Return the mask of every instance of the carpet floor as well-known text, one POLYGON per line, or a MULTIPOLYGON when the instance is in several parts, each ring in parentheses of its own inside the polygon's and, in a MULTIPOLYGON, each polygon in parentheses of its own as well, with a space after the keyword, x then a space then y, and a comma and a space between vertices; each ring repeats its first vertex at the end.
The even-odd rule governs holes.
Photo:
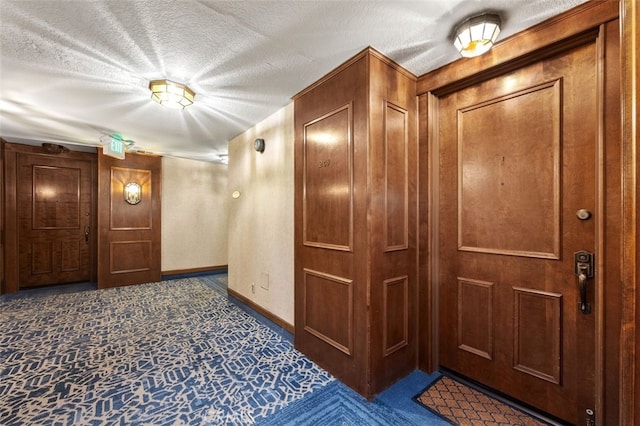
POLYGON ((442 376, 414 398, 417 402, 455 424, 462 426, 511 426, 515 425, 526 426, 544 426, 548 424, 536 419, 521 411, 447 376, 442 376))
POLYGON ((445 425, 449 423, 414 402, 411 397, 440 376, 415 371, 371 401, 367 401, 294 349, 290 334, 226 295, 226 274, 217 274, 98 291, 92 284, 72 285, 22 291, 15 294, 0 296, 0 426, 31 425, 204 425, 377 426, 445 425))
POLYGON ((69 425, 73 424, 100 425, 164 425, 197 424, 249 425, 268 417, 291 403, 334 381, 333 377, 294 349, 290 343, 238 308, 197 278, 169 281, 103 290, 0 301, 0 423, 4 425, 69 425))

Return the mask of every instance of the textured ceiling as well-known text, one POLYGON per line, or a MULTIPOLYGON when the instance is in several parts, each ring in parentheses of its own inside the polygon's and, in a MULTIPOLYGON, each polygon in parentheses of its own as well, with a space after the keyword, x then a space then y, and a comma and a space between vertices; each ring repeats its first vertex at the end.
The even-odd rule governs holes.
POLYGON ((418 76, 459 58, 448 39, 454 25, 465 18, 487 10, 499 12, 503 20, 501 39, 583 2, 585 0, 454 0, 298 1, 94 0, 0 0, 0 136, 9 141, 28 143, 45 142, 97 146, 102 135, 116 133, 135 141, 135 148, 155 153, 213 161, 226 152, 228 141, 290 102, 291 97, 367 46, 374 47, 418 76), (167 78, 188 84, 196 93, 195 103, 184 111, 168 109, 149 100, 148 80, 167 78))

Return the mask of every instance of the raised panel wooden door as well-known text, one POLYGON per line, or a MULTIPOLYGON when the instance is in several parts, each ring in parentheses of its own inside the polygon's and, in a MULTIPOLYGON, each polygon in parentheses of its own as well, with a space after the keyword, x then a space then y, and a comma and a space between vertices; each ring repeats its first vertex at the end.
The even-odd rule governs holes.
POLYGON ((98 288, 104 288, 160 281, 161 274, 161 157, 129 154, 125 160, 120 160, 98 153, 98 185, 99 189, 98 202, 101 207, 98 216, 99 241, 98 248, 98 288), (139 199, 127 201, 125 188, 130 184, 137 184, 139 188, 139 199))
POLYGON ((18 190, 17 195, 19 230, 19 287, 30 287, 61 283, 89 281, 91 272, 90 252, 91 222, 91 163, 87 161, 38 155, 18 154, 18 190))
POLYGON ((438 145, 439 155, 438 238, 439 330, 439 364, 569 422, 584 422, 586 410, 595 407, 595 318, 600 308, 594 297, 594 278, 587 279, 587 301, 591 307, 591 314, 579 311, 578 279, 574 273, 574 253, 583 250, 596 254, 596 235, 598 220, 598 107, 597 52, 595 44, 588 44, 561 55, 464 89, 439 99, 438 145), (583 208, 592 216, 581 219, 575 214, 583 208))

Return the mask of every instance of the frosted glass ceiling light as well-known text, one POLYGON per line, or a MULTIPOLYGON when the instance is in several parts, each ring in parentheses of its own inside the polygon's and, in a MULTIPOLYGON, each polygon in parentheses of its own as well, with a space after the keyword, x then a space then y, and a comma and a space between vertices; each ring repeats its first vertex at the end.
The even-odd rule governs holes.
POLYGON ((152 93, 151 99, 152 99, 160 104, 170 108, 183 109, 191 105, 194 101, 195 93, 190 88, 185 85, 168 80, 154 80, 149 82, 149 88, 152 93))
POLYGON ((500 32, 500 20, 499 16, 492 14, 483 14, 481 15, 472 17, 464 21, 456 27, 454 37, 454 45, 463 57, 473 57, 478 56, 490 50, 497 38, 500 32))

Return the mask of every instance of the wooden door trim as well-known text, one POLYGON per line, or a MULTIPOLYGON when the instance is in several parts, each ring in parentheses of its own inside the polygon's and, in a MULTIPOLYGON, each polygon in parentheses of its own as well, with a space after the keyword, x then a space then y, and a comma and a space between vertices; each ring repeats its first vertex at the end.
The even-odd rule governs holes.
MULTIPOLYGON (((420 300, 420 307, 428 313, 420 315, 427 328, 421 331, 419 366, 431 372, 438 367, 438 346, 437 269, 439 260, 437 256, 438 233, 437 216, 438 177, 437 132, 438 100, 440 96, 497 76, 504 72, 561 52, 588 42, 596 42, 599 78, 599 109, 603 113, 604 93, 603 69, 605 61, 603 33, 604 24, 618 18, 618 2, 593 2, 586 3, 564 14, 513 37, 502 49, 497 48, 489 56, 476 60, 461 60, 419 78, 418 87, 420 138, 421 143, 420 154, 424 160, 420 172, 420 209, 427 214, 421 215, 420 226, 427 226, 427 230, 421 229, 420 260, 420 294, 426 294, 430 300, 420 300), (529 44, 527 52, 517 55, 513 41, 529 44), (553 35, 554 31, 563 36, 553 35), (536 39, 532 34, 540 36, 536 39)), ((623 197, 623 260, 621 270, 623 281, 623 320, 620 345, 620 371, 606 371, 606 374, 620 374, 620 407, 605 407, 603 398, 605 367, 604 322, 603 305, 597 314, 596 337, 599 347, 596 356, 596 400, 599 425, 604 423, 605 409, 619 411, 621 424, 631 424, 640 414, 640 403, 635 400, 635 388, 640 387, 640 373, 636 366, 636 354, 640 352, 638 345, 637 313, 636 306, 638 295, 635 291, 639 261, 637 247, 638 242, 637 191, 638 168, 636 130, 630 123, 638 123, 637 116, 631 117, 632 106, 637 108, 637 85, 631 85, 631 75, 637 83, 638 61, 634 46, 627 40, 626 50, 627 74, 622 78, 624 91, 630 93, 633 87, 636 91, 628 96, 625 121, 627 129, 623 144, 624 155, 620 173, 625 186, 623 197)), ((635 37, 637 43, 637 7, 632 0, 624 0, 635 18, 627 32, 627 38, 635 37)), ((598 164, 598 195, 600 214, 604 208, 603 164, 598 164)), ((604 240, 604 223, 597 223, 599 250, 603 250, 608 243, 604 240)), ((602 155, 604 148, 604 125, 601 121, 598 154, 602 155)), ((598 299, 603 300, 603 285, 599 285, 598 299)))
POLYGON ((640 294, 637 290, 638 272, 640 265, 639 253, 640 237, 637 230, 640 226, 639 204, 640 159, 638 155, 640 144, 637 133, 640 120, 638 108, 639 88, 640 57, 637 52, 640 47, 640 7, 635 0, 622 0, 620 7, 621 20, 622 112, 622 198, 623 208, 622 239, 622 319, 620 335, 620 372, 619 376, 620 390, 619 396, 620 424, 631 425, 640 420, 640 402, 636 396, 640 387, 640 370, 637 357, 640 353, 640 335, 638 307, 640 303, 640 294))
POLYGON ((591 37, 595 29, 602 23, 616 19, 619 15, 618 1, 593 0, 584 3, 570 10, 505 39, 500 41, 487 53, 478 57, 458 60, 419 77, 417 83, 417 95, 442 90, 453 91, 460 89, 454 86, 463 85, 468 85, 494 77, 488 73, 495 73, 497 69, 501 75, 510 67, 520 68, 528 61, 537 61, 551 52, 558 49, 562 52, 567 47, 562 45, 569 41, 578 43, 580 34, 587 38, 591 37))
MULTIPOLYGON (((4 226, 5 232, 5 285, 3 291, 7 293, 16 293, 19 289, 19 268, 18 255, 19 251, 17 205, 17 170, 18 156, 22 154, 49 157, 72 159, 91 162, 91 217, 92 229, 96 231, 96 215, 97 209, 96 190, 97 168, 97 158, 96 154, 88 152, 70 151, 56 155, 44 153, 41 147, 6 142, 4 146, 4 185, 3 189, 5 194, 4 226)), ((97 253, 94 237, 90 253, 90 265, 92 282, 96 280, 97 263, 97 253)))

